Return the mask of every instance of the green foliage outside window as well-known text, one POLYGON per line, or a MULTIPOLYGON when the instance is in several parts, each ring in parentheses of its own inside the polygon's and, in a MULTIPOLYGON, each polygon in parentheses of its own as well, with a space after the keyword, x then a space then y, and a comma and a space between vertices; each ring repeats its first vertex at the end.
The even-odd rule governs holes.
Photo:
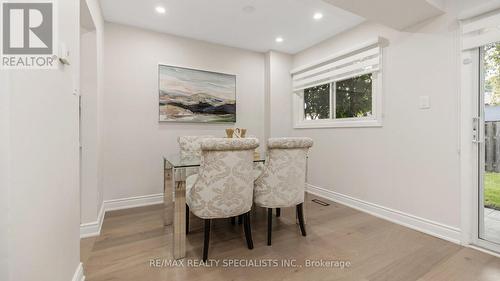
POLYGON ((485 93, 491 93, 489 104, 494 105, 500 105, 500 43, 495 43, 484 46, 484 58, 485 80, 485 93))
POLYGON ((372 73, 336 82, 336 118, 343 118, 364 117, 372 115, 372 73))
POLYGON ((338 119, 345 118, 355 118, 371 116, 372 114, 372 73, 339 81, 308 88, 304 90, 304 120, 310 120, 327 119, 334 118, 338 119), (331 118, 331 109, 334 105, 330 103, 331 99, 335 104, 335 116, 331 118), (330 92, 330 87, 334 87, 335 91, 330 92), (334 96, 330 97, 331 93, 334 96))
POLYGON ((330 84, 326 84, 318 86, 309 88, 304 90, 304 119, 309 120, 326 119, 330 118, 330 84))

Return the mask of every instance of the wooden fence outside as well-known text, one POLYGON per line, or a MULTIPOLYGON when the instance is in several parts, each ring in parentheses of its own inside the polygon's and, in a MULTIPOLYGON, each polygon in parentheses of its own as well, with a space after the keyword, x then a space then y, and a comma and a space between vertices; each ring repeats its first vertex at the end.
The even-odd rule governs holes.
POLYGON ((500 172, 500 121, 486 121, 485 124, 485 168, 486 172, 500 172))

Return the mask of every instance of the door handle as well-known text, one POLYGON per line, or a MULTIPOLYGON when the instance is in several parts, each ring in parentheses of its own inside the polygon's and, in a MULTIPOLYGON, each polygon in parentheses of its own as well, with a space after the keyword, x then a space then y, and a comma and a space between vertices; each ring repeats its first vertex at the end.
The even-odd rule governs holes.
POLYGON ((472 142, 476 144, 479 144, 484 142, 484 139, 481 132, 482 132, 481 127, 482 120, 478 117, 474 117, 472 121, 472 142))

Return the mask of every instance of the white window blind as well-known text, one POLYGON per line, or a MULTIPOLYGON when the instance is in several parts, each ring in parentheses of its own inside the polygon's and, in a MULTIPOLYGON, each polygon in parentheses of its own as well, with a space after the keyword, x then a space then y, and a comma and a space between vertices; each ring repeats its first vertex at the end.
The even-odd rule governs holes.
POLYGON ((500 12, 495 14, 481 17, 462 23, 462 50, 466 50, 476 48, 492 43, 500 41, 500 12))
POLYGON ((379 38, 375 40, 369 41, 354 48, 329 57, 315 63, 292 70, 292 86, 294 93, 304 89, 324 84, 379 71, 380 67, 381 52, 379 44, 379 38))

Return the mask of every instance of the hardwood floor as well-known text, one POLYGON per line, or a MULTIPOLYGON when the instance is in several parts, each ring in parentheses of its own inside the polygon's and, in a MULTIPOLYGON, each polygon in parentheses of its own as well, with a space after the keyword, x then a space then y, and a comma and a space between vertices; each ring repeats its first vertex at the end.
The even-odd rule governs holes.
POLYGON ((326 207, 310 201, 316 197, 308 195, 306 202, 306 218, 307 237, 302 237, 298 226, 291 218, 294 210, 283 209, 280 218, 273 217, 273 246, 267 246, 266 233, 267 226, 265 209, 258 209, 252 213, 252 230, 255 249, 247 250, 242 225, 231 225, 229 220, 216 220, 212 228, 209 255, 209 259, 219 260, 219 267, 187 267, 187 261, 201 260, 203 241, 203 228, 201 220, 191 217, 191 230, 187 238, 187 255, 183 265, 155 267, 150 265, 152 259, 171 261, 172 227, 163 227, 162 211, 164 205, 158 205, 111 212, 105 215, 101 236, 81 240, 81 259, 84 264, 85 274, 88 281, 120 280, 124 281, 187 280, 308 280, 312 281, 327 280, 468 280, 500 280, 500 258, 454 244, 401 226, 332 202, 326 207), (262 264, 267 259, 279 260, 296 259, 295 265, 305 265, 307 259, 317 261, 342 261, 351 263, 349 267, 222 267, 234 259, 262 264))

